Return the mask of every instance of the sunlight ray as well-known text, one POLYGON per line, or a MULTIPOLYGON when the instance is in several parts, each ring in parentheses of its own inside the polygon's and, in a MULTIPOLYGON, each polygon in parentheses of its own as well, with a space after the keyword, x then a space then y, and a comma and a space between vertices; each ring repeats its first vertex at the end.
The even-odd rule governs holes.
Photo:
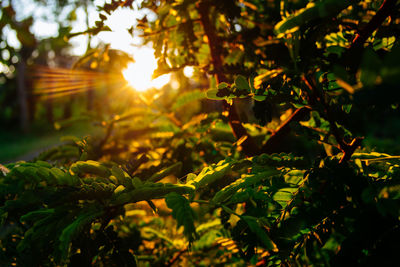
POLYGON ((30 78, 31 78, 33 86, 32 91, 32 95, 45 98, 56 98, 68 95, 76 94, 91 90, 105 89, 106 88, 110 89, 118 86, 122 88, 127 84, 121 73, 111 72, 106 73, 104 72, 85 70, 68 69, 58 68, 52 68, 41 66, 35 66, 31 72, 30 78))

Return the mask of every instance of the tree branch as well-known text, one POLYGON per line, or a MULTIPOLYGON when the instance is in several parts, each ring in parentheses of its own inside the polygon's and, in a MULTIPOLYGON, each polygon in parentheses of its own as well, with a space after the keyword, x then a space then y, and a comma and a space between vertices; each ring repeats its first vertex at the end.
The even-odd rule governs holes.
POLYGON ((374 16, 368 23, 365 27, 361 29, 353 40, 350 48, 351 50, 361 48, 365 42, 374 31, 384 22, 387 17, 391 15, 391 13, 396 11, 396 4, 397 0, 385 0, 377 12, 374 16))
POLYGON ((320 94, 316 86, 315 82, 312 78, 308 76, 303 76, 303 80, 306 86, 309 88, 311 95, 309 96, 312 103, 320 103, 323 107, 325 116, 329 123, 331 131, 336 140, 339 145, 339 149, 344 153, 339 163, 343 163, 349 160, 356 149, 356 148, 360 146, 363 138, 359 137, 354 138, 350 143, 346 143, 339 130, 333 118, 333 116, 328 104, 325 101, 324 96, 320 94))
POLYGON ((306 115, 308 115, 311 110, 311 108, 306 106, 296 110, 277 130, 275 133, 274 132, 260 150, 262 151, 260 152, 269 154, 274 153, 279 151, 279 147, 283 141, 285 137, 289 134, 291 130, 290 125, 291 122, 299 121, 303 120, 306 115))
POLYGON ((179 258, 182 254, 188 251, 187 247, 180 250, 169 260, 165 266, 167 266, 168 267, 173 265, 179 258))
MULTIPOLYGON (((214 26, 211 22, 209 17, 210 13, 210 9, 211 5, 209 1, 204 0, 198 4, 198 8, 200 16, 200 20, 207 38, 210 50, 212 62, 215 69, 215 76, 218 83, 224 82, 228 82, 227 78, 223 72, 222 49, 222 45, 216 33, 216 30, 214 26)), ((249 135, 244 127, 240 121, 239 115, 236 110, 235 101, 232 105, 228 105, 225 101, 224 105, 224 109, 229 113, 228 117, 230 126, 233 132, 234 136, 238 139, 246 137, 242 144, 243 152, 248 156, 253 156, 259 154, 259 149, 256 144, 253 138, 249 135)))
POLYGON ((349 71, 352 73, 356 72, 362 58, 363 46, 366 41, 376 29, 380 27, 387 17, 396 11, 396 4, 397 0, 385 0, 379 9, 373 17, 363 28, 359 30, 352 42, 349 49, 345 52, 341 59, 345 66, 349 67, 349 71))
MULTIPOLYGON (((253 138, 248 133, 241 123, 234 103, 230 106, 226 103, 224 103, 224 109, 229 112, 228 119, 229 119, 229 123, 236 138, 238 139, 246 137, 242 145, 244 153, 248 156, 253 156, 262 153, 271 153, 278 152, 281 144, 290 132, 290 123, 294 121, 301 121, 311 111, 311 107, 303 107, 296 110, 289 119, 285 121, 260 149, 256 145, 253 138)), ((200 16, 200 20, 209 44, 212 62, 215 70, 215 76, 218 83, 223 82, 229 82, 223 71, 222 50, 222 45, 216 33, 216 30, 210 20, 210 13, 211 5, 210 1, 204 0, 198 4, 198 8, 200 16)), ((359 141, 347 145, 339 136, 339 132, 335 124, 331 120, 332 130, 337 138, 340 147, 344 149, 345 155, 341 160, 347 160, 348 156, 352 154, 356 147, 352 146, 359 145, 359 141)))
MULTIPOLYGON (((154 31, 146 33, 144 33, 137 36, 141 37, 147 37, 157 35, 162 33, 171 31, 175 29, 181 25, 183 25, 183 24, 188 22, 186 21, 184 21, 186 22, 176 24, 171 26, 165 27, 161 27, 161 29, 154 31)), ((200 22, 200 19, 192 19, 191 22, 200 22)))

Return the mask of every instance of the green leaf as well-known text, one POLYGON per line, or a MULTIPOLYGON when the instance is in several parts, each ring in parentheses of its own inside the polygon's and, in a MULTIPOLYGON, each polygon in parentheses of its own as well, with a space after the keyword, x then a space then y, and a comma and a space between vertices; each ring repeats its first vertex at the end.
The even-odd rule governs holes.
POLYGON ((212 200, 214 203, 219 204, 223 202, 227 201, 237 192, 241 189, 250 187, 254 185, 256 185, 262 181, 270 178, 271 177, 280 173, 279 171, 273 169, 269 170, 267 169, 262 172, 255 174, 244 175, 239 179, 220 190, 216 193, 212 200))
POLYGON ((340 233, 334 232, 329 238, 321 249, 326 250, 333 252, 331 253, 338 253, 336 252, 340 250, 341 243, 347 238, 340 233))
POLYGON ((204 234, 194 243, 193 248, 194 250, 201 251, 211 247, 215 244, 217 238, 221 237, 222 235, 220 231, 220 230, 213 229, 204 234))
POLYGON ((235 80, 235 84, 237 88, 241 90, 245 90, 250 91, 251 89, 248 82, 244 76, 240 75, 238 75, 235 80))
POLYGON ((327 52, 332 54, 336 54, 340 56, 341 56, 341 55, 345 50, 346 52, 346 48, 339 46, 328 46, 326 49, 327 52))
MULTIPOLYGON (((255 190, 252 188, 244 188, 246 189, 239 190, 235 192, 234 193, 230 198, 228 202, 228 204, 230 204, 243 203, 247 201, 255 196, 255 190)), ((268 196, 266 195, 264 196, 268 198, 268 196)))
POLYGON ((180 194, 191 194, 194 190, 193 186, 187 186, 178 184, 162 183, 156 183, 146 182, 141 186, 132 190, 128 191, 126 190, 117 192, 113 195, 113 199, 111 201, 111 205, 122 205, 130 203, 134 203, 145 200, 157 199, 164 198, 168 193, 174 192, 180 194))
POLYGON ((280 74, 283 73, 283 69, 272 69, 274 70, 269 70, 264 73, 259 75, 254 78, 254 87, 257 89, 259 89, 262 83, 270 80, 274 78, 280 74))
POLYGON ((201 172, 199 173, 195 179, 190 180, 187 184, 190 185, 194 185, 196 189, 202 188, 224 177, 227 173, 231 171, 232 164, 233 164, 232 160, 228 158, 229 159, 223 160, 221 161, 216 164, 213 164, 207 167, 203 168, 201 172))
POLYGON ((156 182, 170 175, 175 174, 180 172, 182 168, 182 163, 180 162, 178 162, 152 175, 147 181, 154 182, 156 182))
POLYGON ((352 106, 352 104, 344 104, 346 105, 342 105, 342 110, 347 113, 350 113, 352 106))
POLYGON ((206 96, 205 92, 200 90, 195 90, 187 92, 186 92, 180 95, 176 100, 172 107, 172 111, 173 109, 174 111, 181 107, 198 100, 204 99, 206 96))
POLYGON ((133 188, 138 188, 143 185, 143 183, 139 178, 135 177, 131 179, 131 181, 133 188))
POLYGON ((52 168, 52 165, 49 163, 45 161, 38 160, 34 163, 42 167, 48 168, 52 168))
POLYGON ((275 154, 262 154, 258 156, 255 156, 252 161, 253 163, 253 170, 258 170, 260 167, 260 170, 264 170, 266 166, 269 167, 292 167, 302 169, 310 167, 307 161, 304 157, 297 157, 292 154, 282 153, 278 153, 280 154, 273 153, 275 154))
POLYGON ((218 84, 217 89, 223 89, 228 87, 229 86, 226 82, 222 82, 218 84))
POLYGON ((142 230, 146 235, 153 235, 158 238, 170 244, 170 245, 174 245, 173 239, 172 241, 167 235, 166 235, 162 233, 162 232, 152 228, 148 227, 143 227, 142 230))
POLYGON ((257 237, 260 240, 267 250, 276 252, 277 251, 278 251, 277 247, 267 234, 265 230, 261 228, 257 220, 257 218, 250 216, 241 216, 241 220, 242 218, 248 225, 250 229, 257 237))
POLYGON ((221 97, 217 96, 218 90, 219 89, 210 89, 206 91, 206 96, 208 99, 215 100, 224 100, 225 98, 226 97, 221 97))
POLYGON ((78 175, 82 174, 86 174, 88 173, 96 175, 103 177, 108 177, 111 175, 111 171, 106 167, 102 165, 99 162, 91 160, 87 160, 89 161, 79 161, 71 165, 70 169, 73 173, 78 175))
POLYGON ((212 228, 218 227, 219 229, 221 226, 221 220, 218 218, 211 221, 209 221, 200 225, 196 228, 196 232, 201 233, 201 232, 205 232, 212 228))
POLYGON ((21 222, 28 221, 36 221, 43 218, 48 216, 54 214, 55 210, 53 209, 40 209, 42 210, 38 210, 30 212, 22 216, 21 216, 20 220, 21 222))
POLYGON ((57 220, 57 216, 54 214, 48 213, 49 216, 42 217, 41 219, 37 218, 34 223, 33 226, 26 230, 24 234, 24 238, 19 242, 17 246, 17 250, 21 253, 35 245, 40 246, 44 246, 40 243, 49 238, 48 234, 50 229, 54 226, 57 220))
POLYGON ((343 0, 326 0, 317 2, 313 3, 310 3, 304 8, 292 15, 278 23, 275 27, 275 33, 278 34, 284 33, 293 29, 299 27, 316 19, 323 18, 327 18, 335 16, 344 9, 348 7, 351 3, 351 1, 343 0))
POLYGON ((132 184, 131 177, 124 171, 120 168, 116 166, 113 166, 111 171, 113 176, 115 176, 118 181, 118 183, 126 187, 130 187, 132 184))
POLYGON ((172 215, 177 221, 177 227, 183 226, 185 235, 188 239, 191 244, 197 237, 195 226, 194 227, 195 214, 190 205, 188 199, 174 192, 167 194, 165 199, 166 205, 167 203, 168 208, 172 209, 172 215))
POLYGON ((51 168, 50 171, 52 175, 59 185, 68 185, 72 186, 80 184, 80 181, 78 177, 70 174, 70 173, 65 172, 62 170, 55 167, 53 168, 51 168))
POLYGON ((294 196, 293 193, 294 193, 299 189, 297 188, 283 188, 281 189, 273 195, 273 200, 277 201, 284 209, 288 204, 288 202, 292 200, 294 196))
POLYGON ((70 224, 65 228, 63 230, 59 238, 60 243, 59 246, 61 253, 63 259, 66 259, 68 255, 70 242, 81 232, 86 225, 91 224, 94 220, 96 218, 102 214, 103 212, 96 209, 97 210, 86 211, 88 212, 83 213, 76 218, 75 221, 70 224))
POLYGON ((265 95, 256 95, 252 96, 253 99, 257 101, 262 101, 266 100, 267 96, 265 95))
POLYGON ((293 197, 293 192, 299 189, 296 188, 283 188, 274 194, 273 199, 276 201, 290 201, 293 197))
POLYGON ((249 84, 251 89, 251 93, 254 93, 256 90, 255 86, 254 88, 254 83, 255 81, 254 80, 256 76, 252 75, 249 77, 249 84))

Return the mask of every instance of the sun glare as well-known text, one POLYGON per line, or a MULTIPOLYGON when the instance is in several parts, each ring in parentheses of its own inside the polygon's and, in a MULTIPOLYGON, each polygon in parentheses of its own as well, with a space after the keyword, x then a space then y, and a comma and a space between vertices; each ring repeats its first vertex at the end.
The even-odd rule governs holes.
POLYGON ((127 80, 131 87, 137 91, 145 91, 151 88, 156 88, 158 89, 162 87, 170 81, 170 74, 163 75, 155 79, 152 79, 152 75, 154 71, 157 67, 157 63, 154 57, 153 50, 149 48, 142 48, 135 51, 134 56, 135 62, 128 64, 127 68, 123 72, 123 77, 127 80))

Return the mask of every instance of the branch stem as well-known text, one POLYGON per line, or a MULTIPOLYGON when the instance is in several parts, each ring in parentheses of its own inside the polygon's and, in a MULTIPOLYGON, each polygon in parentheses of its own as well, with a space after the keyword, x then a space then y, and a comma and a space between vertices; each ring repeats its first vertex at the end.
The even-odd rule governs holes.
POLYGON ((360 30, 354 39, 353 38, 352 44, 350 49, 354 49, 361 48, 365 42, 369 37, 386 19, 389 16, 394 12, 396 12, 396 4, 397 0, 385 0, 377 12, 374 16, 368 23, 365 27, 360 30))
MULTIPOLYGON (((207 37, 211 55, 212 62, 215 70, 215 76, 218 83, 225 82, 229 82, 223 71, 222 48, 222 43, 217 35, 217 31, 211 21, 210 16, 211 6, 211 2, 205 0, 198 3, 198 8, 200 16, 200 20, 204 30, 205 36, 207 37)), ((246 137, 242 145, 243 150, 246 156, 252 156, 257 155, 260 153, 259 149, 254 140, 248 133, 242 124, 236 109, 235 100, 232 105, 228 105, 225 101, 224 108, 228 113, 229 124, 231 128, 236 139, 240 139, 246 137)))
POLYGON ((356 149, 356 148, 360 146, 363 138, 357 137, 355 138, 349 143, 346 142, 340 132, 337 126, 332 113, 328 104, 325 100, 325 96, 320 93, 313 79, 307 75, 303 76, 303 81, 310 91, 310 101, 315 104, 319 103, 323 106, 323 110, 325 117, 329 122, 331 131, 337 142, 339 146, 339 148, 343 153, 343 155, 339 162, 339 163, 343 163, 349 160, 356 149))

